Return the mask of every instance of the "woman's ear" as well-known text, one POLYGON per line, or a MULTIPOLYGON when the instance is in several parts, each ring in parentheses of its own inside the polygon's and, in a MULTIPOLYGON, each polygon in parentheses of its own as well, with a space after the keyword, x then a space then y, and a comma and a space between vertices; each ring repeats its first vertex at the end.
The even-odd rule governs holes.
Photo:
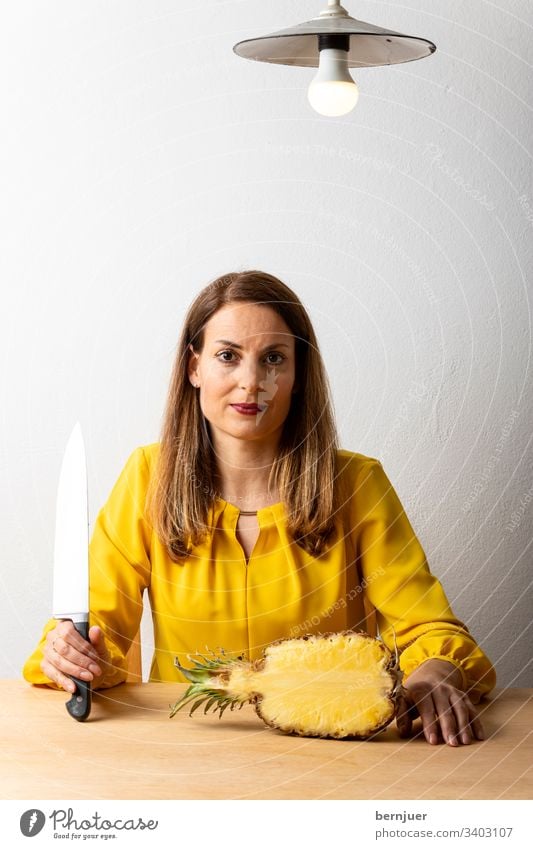
POLYGON ((189 353, 187 370, 189 379, 192 385, 196 387, 198 382, 197 371, 197 364, 199 355, 195 352, 192 343, 188 347, 189 353))

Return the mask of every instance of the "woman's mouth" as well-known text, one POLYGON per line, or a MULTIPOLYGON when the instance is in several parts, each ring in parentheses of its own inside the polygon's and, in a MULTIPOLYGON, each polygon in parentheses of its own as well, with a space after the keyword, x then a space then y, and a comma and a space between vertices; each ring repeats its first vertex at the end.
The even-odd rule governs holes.
POLYGON ((261 407, 257 404, 231 404, 232 407, 239 413, 246 415, 253 415, 258 413, 262 411, 261 407))

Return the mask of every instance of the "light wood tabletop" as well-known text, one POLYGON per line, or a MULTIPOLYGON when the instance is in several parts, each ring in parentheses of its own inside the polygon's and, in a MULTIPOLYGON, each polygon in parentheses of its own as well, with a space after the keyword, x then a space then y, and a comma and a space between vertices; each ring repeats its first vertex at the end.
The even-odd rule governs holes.
POLYGON ((394 721, 371 741, 345 741, 296 737, 265 727, 250 705, 219 716, 199 708, 191 718, 186 707, 169 719, 169 707, 186 688, 186 684, 126 684, 93 693, 92 713, 86 723, 73 720, 65 710, 66 693, 13 680, 3 680, 1 686, 0 710, 2 733, 1 793, 3 799, 468 799, 531 799, 532 784, 533 689, 495 689, 489 699, 478 705, 487 739, 454 748, 443 743, 433 747, 418 735, 407 740, 399 738, 394 721))

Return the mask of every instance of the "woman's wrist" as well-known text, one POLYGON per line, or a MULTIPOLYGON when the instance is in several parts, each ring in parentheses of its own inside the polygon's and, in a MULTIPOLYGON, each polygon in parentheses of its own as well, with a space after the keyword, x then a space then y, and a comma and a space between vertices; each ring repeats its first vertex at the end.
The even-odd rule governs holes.
POLYGON ((462 690, 464 687, 464 678, 462 670, 454 663, 443 658, 428 658, 419 665, 409 676, 406 680, 408 682, 414 674, 418 678, 417 673, 425 676, 429 674, 438 676, 438 678, 455 687, 462 690))

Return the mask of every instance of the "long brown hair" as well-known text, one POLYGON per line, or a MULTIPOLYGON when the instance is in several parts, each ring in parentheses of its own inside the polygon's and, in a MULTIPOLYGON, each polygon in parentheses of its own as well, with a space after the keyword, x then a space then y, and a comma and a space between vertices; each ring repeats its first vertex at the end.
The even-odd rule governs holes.
POLYGON ((285 420, 277 454, 271 470, 268 485, 278 490, 287 513, 287 530, 297 544, 314 557, 321 555, 334 528, 334 520, 342 496, 336 483, 336 453, 339 446, 328 380, 311 321, 303 305, 295 293, 276 277, 256 270, 226 274, 214 280, 202 290, 190 306, 185 319, 172 372, 167 401, 162 424, 158 461, 151 479, 147 502, 148 518, 173 561, 180 562, 206 537, 209 510, 216 496, 215 475, 217 469, 198 395, 188 377, 188 357, 190 344, 198 354, 204 349, 204 325, 225 304, 247 302, 270 306, 283 319, 295 338, 296 374, 291 406, 285 420))

